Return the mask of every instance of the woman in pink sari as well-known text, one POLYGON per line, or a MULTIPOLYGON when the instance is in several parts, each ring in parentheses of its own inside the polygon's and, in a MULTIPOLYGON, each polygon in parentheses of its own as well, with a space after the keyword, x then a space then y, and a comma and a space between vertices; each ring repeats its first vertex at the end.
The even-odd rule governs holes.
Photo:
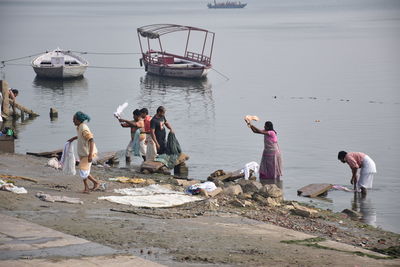
POLYGON ((282 174, 282 163, 280 150, 277 141, 277 134, 273 127, 273 123, 269 121, 265 122, 264 130, 259 129, 253 125, 252 125, 250 121, 246 121, 249 128, 255 133, 264 135, 264 148, 260 165, 260 180, 271 179, 279 179, 282 174))

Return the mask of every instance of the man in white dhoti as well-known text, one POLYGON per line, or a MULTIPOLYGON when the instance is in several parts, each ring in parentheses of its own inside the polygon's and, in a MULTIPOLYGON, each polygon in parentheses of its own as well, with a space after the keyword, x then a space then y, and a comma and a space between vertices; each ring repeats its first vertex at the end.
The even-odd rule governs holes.
POLYGON ((340 151, 338 154, 338 158, 341 162, 346 163, 349 165, 352 171, 352 177, 350 181, 354 186, 354 190, 361 191, 362 194, 366 194, 368 188, 372 188, 374 174, 377 172, 375 162, 367 155, 361 152, 352 152, 340 151), (360 176, 358 179, 357 172, 360 168, 360 176))

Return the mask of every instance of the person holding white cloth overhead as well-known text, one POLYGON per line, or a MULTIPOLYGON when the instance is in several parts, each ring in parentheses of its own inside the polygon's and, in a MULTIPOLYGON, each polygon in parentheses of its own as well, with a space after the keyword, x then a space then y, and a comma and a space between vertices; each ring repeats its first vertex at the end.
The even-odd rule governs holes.
POLYGON ((367 155, 361 152, 352 152, 340 151, 338 154, 338 159, 343 163, 347 163, 350 167, 352 171, 352 177, 350 181, 354 186, 354 189, 358 191, 365 195, 367 191, 366 188, 372 188, 374 174, 377 172, 375 162, 367 155), (360 168, 360 176, 358 179, 357 172, 360 168))

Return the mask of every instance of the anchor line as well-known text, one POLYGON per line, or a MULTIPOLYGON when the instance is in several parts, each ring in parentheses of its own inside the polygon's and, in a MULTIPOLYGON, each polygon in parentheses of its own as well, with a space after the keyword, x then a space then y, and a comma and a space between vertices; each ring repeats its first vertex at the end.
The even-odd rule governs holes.
POLYGON ((210 68, 226 79, 226 81, 230 80, 230 78, 220 72, 214 68, 210 68))

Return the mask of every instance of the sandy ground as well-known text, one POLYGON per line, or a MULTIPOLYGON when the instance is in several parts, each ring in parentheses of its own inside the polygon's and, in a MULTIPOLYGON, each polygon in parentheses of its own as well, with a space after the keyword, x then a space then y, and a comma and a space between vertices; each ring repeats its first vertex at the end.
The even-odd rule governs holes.
MULTIPOLYGON (((292 215, 285 208, 272 208, 255 205, 250 207, 240 208, 229 205, 230 198, 220 195, 211 201, 202 201, 175 208, 161 209, 151 209, 135 208, 99 200, 98 196, 109 195, 114 188, 130 187, 128 185, 115 182, 108 182, 106 192, 97 191, 90 194, 82 194, 83 184, 78 176, 65 176, 59 171, 45 166, 48 159, 16 154, 0 154, 0 174, 15 175, 33 178, 37 183, 15 179, 16 185, 25 187, 29 193, 19 195, 0 190, 0 213, 17 217, 72 235, 83 238, 169 266, 354 266, 400 266, 400 260, 391 258, 384 259, 365 249, 386 251, 390 248, 398 254, 400 235, 380 230, 349 219, 346 215, 321 210, 317 218, 308 218, 292 215), (39 200, 35 195, 39 191, 47 194, 80 198, 85 204, 50 203, 39 200), (312 241, 300 241, 315 237, 321 237, 312 241), (359 253, 355 253, 357 247, 361 249, 359 253)), ((101 168, 94 166, 92 172, 96 177, 106 181, 108 177, 124 176, 145 177, 128 169, 101 168)), ((170 183, 172 178, 160 175, 152 175, 152 179, 159 183, 170 183)))

